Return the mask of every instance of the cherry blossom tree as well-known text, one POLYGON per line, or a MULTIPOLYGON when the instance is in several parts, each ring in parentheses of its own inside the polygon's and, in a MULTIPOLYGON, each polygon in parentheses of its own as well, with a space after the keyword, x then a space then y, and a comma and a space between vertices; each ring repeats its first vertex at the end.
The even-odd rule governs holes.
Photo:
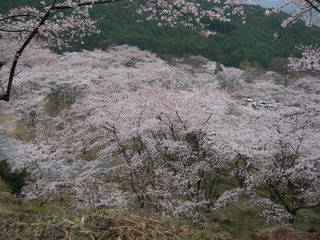
MULTIPOLYGON (((228 120, 223 116, 228 110, 228 104, 231 100, 224 94, 208 87, 194 92, 186 91, 170 91, 160 89, 121 93, 116 95, 112 95, 111 99, 107 95, 93 96, 79 102, 91 110, 88 116, 70 124, 67 128, 70 135, 76 140, 75 134, 86 138, 85 142, 90 150, 96 146, 104 146, 98 155, 97 160, 102 162, 116 157, 123 164, 119 177, 119 181, 130 187, 138 202, 141 207, 149 206, 160 212, 166 212, 171 215, 188 217, 197 222, 204 212, 223 206, 222 202, 233 201, 240 190, 227 192, 234 197, 227 198, 227 194, 223 195, 224 201, 220 200, 219 205, 214 204, 221 193, 217 190, 220 182, 230 167, 233 159, 232 152, 228 150, 228 143, 224 141, 222 129, 228 128, 227 121, 233 121, 237 119, 228 120), (71 129, 83 129, 77 133, 71 129), (94 136, 89 135, 94 130, 94 136)), ((75 109, 79 108, 74 104, 75 109)))
POLYGON ((107 183, 106 179, 102 177, 102 173, 94 173, 96 174, 88 173, 83 173, 75 179, 74 183, 73 188, 75 192, 75 197, 74 204, 77 209, 89 208, 94 210, 98 208, 107 207, 117 207, 123 209, 127 207, 128 203, 127 198, 128 198, 127 193, 119 189, 119 187, 113 183, 107 183))
POLYGON ((245 160, 237 168, 240 179, 248 184, 248 188, 252 190, 257 187, 264 188, 270 193, 266 196, 259 194, 253 194, 253 202, 267 206, 263 214, 269 219, 273 219, 278 220, 282 218, 287 218, 290 222, 294 222, 300 209, 308 209, 320 206, 319 177, 319 151, 318 140, 314 139, 319 136, 319 128, 316 122, 319 121, 319 105, 310 103, 307 108, 281 107, 279 106, 277 111, 258 110, 264 115, 255 114, 257 117, 254 123, 255 128, 245 127, 247 133, 240 136, 248 135, 252 137, 251 146, 247 146, 243 147, 246 142, 246 138, 241 137, 237 142, 241 142, 242 147, 237 147, 239 154, 241 154, 245 160), (250 149, 250 154, 244 151, 250 149))
POLYGON ((289 6, 293 6, 295 8, 295 12, 291 16, 286 19, 283 20, 281 24, 283 27, 287 27, 289 25, 295 24, 298 20, 303 19, 305 19, 306 25, 311 26, 318 22, 320 14, 320 9, 319 2, 316 0, 299 0, 297 1, 285 1, 283 4, 276 7, 270 11, 269 10, 265 13, 268 15, 272 13, 278 13, 284 8, 289 6))
MULTIPOLYGON (((307 26, 311 26, 319 24, 320 18, 320 6, 318 0, 303 0, 293 1, 289 0, 283 2, 283 4, 276 7, 271 10, 266 10, 266 15, 269 15, 273 13, 278 13, 284 8, 292 5, 295 9, 294 13, 290 14, 292 15, 281 22, 281 27, 286 27, 294 25, 297 21, 303 19, 307 26)), ((288 58, 289 62, 288 66, 290 70, 297 71, 319 71, 319 65, 320 59, 319 52, 319 48, 316 44, 315 46, 299 46, 298 48, 302 53, 302 58, 292 57, 288 58)), ((279 38, 279 34, 275 33, 275 38, 279 38)))

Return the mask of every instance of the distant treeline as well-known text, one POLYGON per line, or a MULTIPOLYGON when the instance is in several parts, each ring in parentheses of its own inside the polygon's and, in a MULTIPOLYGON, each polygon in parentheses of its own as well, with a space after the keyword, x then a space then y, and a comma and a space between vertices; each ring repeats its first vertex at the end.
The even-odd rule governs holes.
MULTIPOLYGON (((207 58, 229 66, 239 67, 241 62, 246 61, 257 63, 266 68, 269 67, 270 61, 276 57, 286 57, 300 54, 294 47, 301 44, 308 45, 315 44, 320 42, 320 27, 306 27, 302 21, 298 22, 295 26, 287 28, 281 28, 280 21, 289 15, 284 13, 268 16, 264 16, 265 9, 259 6, 248 5, 245 12, 247 16, 246 23, 242 24, 239 17, 232 17, 232 22, 224 22, 204 20, 209 24, 208 28, 219 33, 207 38, 201 35, 196 31, 183 27, 179 27, 174 29, 167 26, 158 27, 158 22, 143 21, 137 24, 137 20, 142 20, 143 18, 132 17, 135 13, 134 8, 126 8, 126 2, 117 2, 101 6, 92 8, 91 13, 94 19, 100 19, 97 25, 101 32, 100 34, 96 34, 86 37, 83 44, 80 42, 73 42, 68 50, 77 51, 84 49, 90 50, 96 48, 105 49, 112 45, 127 44, 138 47, 143 50, 149 50, 157 54, 164 59, 169 59, 174 56, 195 55, 201 55, 207 58), (280 37, 276 40, 274 38, 274 32, 280 33, 280 37)), ((35 2, 34 0, 12 0, 0 4, 1 9, 7 9, 19 5, 19 1, 25 4, 35 2)))

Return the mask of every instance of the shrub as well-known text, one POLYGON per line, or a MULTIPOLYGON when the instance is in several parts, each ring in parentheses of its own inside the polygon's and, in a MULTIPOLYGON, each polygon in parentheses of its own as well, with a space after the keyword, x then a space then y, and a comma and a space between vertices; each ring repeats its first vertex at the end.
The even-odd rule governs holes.
POLYGON ((21 193, 22 188, 26 185, 26 180, 28 175, 29 175, 26 168, 19 170, 12 171, 12 170, 7 160, 1 160, 0 163, 0 178, 4 180, 9 186, 12 193, 18 195, 18 197, 21 193))

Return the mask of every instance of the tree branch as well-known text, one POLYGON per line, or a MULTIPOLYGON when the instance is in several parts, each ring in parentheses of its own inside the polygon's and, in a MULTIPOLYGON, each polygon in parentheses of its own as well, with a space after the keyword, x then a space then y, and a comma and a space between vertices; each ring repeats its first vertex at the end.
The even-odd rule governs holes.
POLYGON ((5 17, 0 19, 0 22, 3 21, 16 18, 23 17, 30 17, 35 15, 29 14, 19 14, 17 15, 13 15, 5 17))
MULTIPOLYGON (((305 2, 309 4, 311 8, 312 8, 318 12, 320 13, 320 10, 319 5, 317 5, 313 4, 310 0, 304 0, 305 2)), ((319 3, 320 1, 315 1, 319 3)))
MULTIPOLYGON (((37 25, 29 35, 28 37, 16 54, 12 64, 6 93, 0 95, 0 100, 9 101, 12 88, 12 85, 15 74, 15 72, 20 56, 31 41, 37 34, 41 26, 45 24, 45 23, 48 19, 52 11, 57 10, 71 9, 77 7, 87 6, 92 5, 105 4, 115 2, 124 1, 122 0, 100 0, 102 1, 80 3, 75 6, 63 5, 56 5, 58 0, 54 0, 50 7, 37 25)), ((16 15, 19 16, 26 16, 24 15, 16 15)), ((20 29, 18 32, 21 31, 20 29)))
POLYGON ((2 100, 9 101, 12 87, 12 85, 15 74, 16 67, 18 63, 19 59, 21 55, 25 49, 29 44, 34 37, 35 37, 39 30, 41 26, 45 24, 51 13, 54 9, 55 3, 56 5, 56 0, 54 0, 54 1, 51 6, 46 13, 41 19, 39 23, 33 30, 29 35, 28 37, 21 47, 17 52, 13 61, 10 72, 8 84, 6 93, 0 96, 0 100, 2 100))
POLYGON ((93 5, 105 4, 115 2, 119 2, 124 0, 101 0, 103 1, 92 2, 92 1, 90 2, 80 3, 75 6, 63 5, 54 6, 53 9, 53 10, 57 10, 72 9, 76 7, 88 6, 93 5))

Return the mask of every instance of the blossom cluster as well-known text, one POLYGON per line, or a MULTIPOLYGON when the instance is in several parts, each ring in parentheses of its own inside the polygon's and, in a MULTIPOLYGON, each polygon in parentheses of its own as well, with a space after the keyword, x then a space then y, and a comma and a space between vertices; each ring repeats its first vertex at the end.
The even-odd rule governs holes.
POLYGON ((320 47, 316 45, 317 46, 301 46, 297 48, 302 51, 301 52, 302 56, 301 58, 294 57, 290 57, 288 58, 289 62, 288 66, 291 70, 296 71, 305 71, 320 72, 320 47))

